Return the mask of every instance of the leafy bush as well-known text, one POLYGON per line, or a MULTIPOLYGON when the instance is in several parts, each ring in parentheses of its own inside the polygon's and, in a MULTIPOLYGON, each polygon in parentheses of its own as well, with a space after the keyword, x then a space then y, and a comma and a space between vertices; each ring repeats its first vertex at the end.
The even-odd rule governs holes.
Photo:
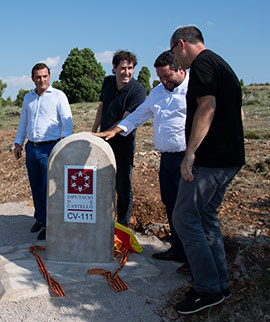
POLYGON ((249 100, 243 103, 245 104, 242 104, 247 106, 250 105, 260 105, 260 102, 257 100, 249 100))
POLYGON ((28 90, 20 89, 17 95, 15 102, 14 102, 16 106, 21 107, 22 107, 23 100, 25 95, 30 92, 32 91, 30 90, 28 90))
POLYGON ((248 139, 261 139, 261 138, 260 134, 254 131, 245 130, 244 133, 245 138, 248 139))
POLYGON ((0 96, 0 120, 4 118, 4 115, 2 103, 2 99, 0 96))
POLYGON ((3 110, 6 117, 13 116, 19 116, 21 113, 21 109, 14 105, 7 105, 3 110))
POLYGON ((152 84, 153 88, 160 84, 160 81, 158 80, 154 80, 152 84))

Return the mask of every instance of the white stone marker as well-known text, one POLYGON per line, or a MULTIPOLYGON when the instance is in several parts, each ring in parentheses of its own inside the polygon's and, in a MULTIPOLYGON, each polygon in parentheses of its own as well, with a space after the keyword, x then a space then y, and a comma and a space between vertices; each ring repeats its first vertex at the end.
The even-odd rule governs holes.
POLYGON ((113 259, 115 200, 115 176, 116 168, 114 154, 109 144, 102 139, 86 132, 82 132, 66 137, 55 146, 51 153, 48 164, 47 209, 46 254, 48 259, 83 263, 108 262, 113 259))

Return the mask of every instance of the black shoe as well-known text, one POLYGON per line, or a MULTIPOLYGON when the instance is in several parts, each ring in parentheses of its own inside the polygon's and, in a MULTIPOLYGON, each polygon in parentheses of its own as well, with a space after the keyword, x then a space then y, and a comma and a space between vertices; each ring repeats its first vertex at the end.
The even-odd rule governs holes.
POLYGON ((225 299, 229 299, 232 295, 232 294, 229 288, 227 288, 220 291, 222 292, 222 293, 225 298, 225 299))
POLYGON ((176 273, 186 275, 192 275, 191 268, 190 270, 190 265, 187 263, 185 263, 185 264, 181 266, 178 269, 177 267, 176 273))
POLYGON ((221 292, 213 293, 197 292, 192 287, 186 294, 186 298, 176 305, 176 310, 178 313, 185 314, 190 314, 198 312, 206 308, 212 307, 213 306, 219 304, 224 301, 224 296, 221 292))
POLYGON ((41 232, 39 234, 37 238, 39 240, 45 240, 46 238, 46 228, 43 228, 41 232))
POLYGON ((168 250, 163 252, 153 253, 152 256, 153 258, 163 260, 173 260, 185 263, 187 262, 187 259, 185 257, 181 257, 176 255, 172 252, 171 248, 168 250))
POLYGON ((36 223, 32 226, 31 230, 31 234, 32 233, 38 232, 43 226, 43 223, 36 221, 36 223))

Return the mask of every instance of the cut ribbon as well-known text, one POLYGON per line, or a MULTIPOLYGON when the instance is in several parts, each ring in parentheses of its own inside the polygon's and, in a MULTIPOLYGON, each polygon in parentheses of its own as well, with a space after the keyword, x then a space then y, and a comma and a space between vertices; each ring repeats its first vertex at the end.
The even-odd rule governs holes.
POLYGON ((126 247, 122 252, 122 257, 120 263, 120 267, 116 269, 114 273, 113 274, 109 271, 101 268, 88 269, 87 274, 90 275, 103 275, 108 281, 108 282, 112 288, 115 292, 119 292, 128 289, 128 286, 118 274, 118 273, 124 266, 127 261, 128 257, 129 251, 126 247))
MULTIPOLYGON (((128 286, 118 274, 119 271, 123 268, 127 261, 129 253, 129 251, 139 253, 143 251, 142 248, 130 230, 126 227, 116 222, 115 223, 114 246, 114 256, 122 254, 120 262, 120 267, 115 270, 113 274, 111 272, 101 268, 88 269, 87 274, 90 275, 103 275, 108 281, 110 285, 115 292, 119 292, 128 289, 128 286)), ((45 251, 45 248, 38 245, 34 245, 29 247, 29 248, 33 253, 36 257, 39 269, 44 278, 47 282, 52 291, 59 296, 65 296, 65 292, 60 284, 50 276, 42 259, 37 250, 45 251)))
POLYGON ((41 250, 44 251, 46 247, 42 247, 38 245, 33 245, 35 246, 30 246, 29 248, 33 253, 36 257, 39 269, 44 278, 47 282, 52 291, 60 297, 63 296, 65 296, 65 292, 62 287, 57 281, 52 278, 48 272, 43 260, 42 259, 40 255, 38 254, 37 250, 41 250))

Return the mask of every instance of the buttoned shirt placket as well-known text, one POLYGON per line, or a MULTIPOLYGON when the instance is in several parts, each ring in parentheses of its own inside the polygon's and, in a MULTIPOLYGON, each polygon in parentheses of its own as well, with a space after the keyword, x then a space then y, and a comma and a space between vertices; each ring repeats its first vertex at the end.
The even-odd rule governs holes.
POLYGON ((33 136, 35 139, 36 135, 36 131, 38 119, 40 107, 42 96, 46 94, 44 92, 44 94, 40 96, 36 93, 35 95, 37 95, 37 100, 35 102, 37 106, 36 107, 36 111, 34 124, 33 131, 33 136))

